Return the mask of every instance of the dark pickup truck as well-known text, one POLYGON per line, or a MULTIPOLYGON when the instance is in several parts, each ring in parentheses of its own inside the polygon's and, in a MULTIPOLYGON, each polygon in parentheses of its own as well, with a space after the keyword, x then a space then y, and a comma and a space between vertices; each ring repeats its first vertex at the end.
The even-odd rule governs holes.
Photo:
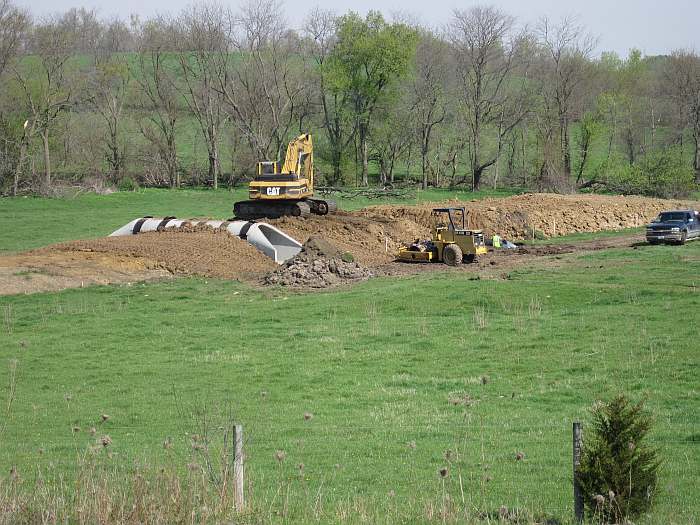
POLYGON ((646 240, 651 244, 670 243, 685 244, 685 242, 690 240, 700 238, 700 212, 693 210, 676 210, 672 211, 664 211, 646 227, 646 240))

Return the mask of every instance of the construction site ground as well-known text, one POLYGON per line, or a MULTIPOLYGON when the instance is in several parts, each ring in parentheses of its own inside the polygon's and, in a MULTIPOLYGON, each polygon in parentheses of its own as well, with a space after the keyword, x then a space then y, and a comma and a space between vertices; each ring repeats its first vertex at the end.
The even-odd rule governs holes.
MULTIPOLYGON (((313 236, 329 243, 343 253, 350 253, 355 262, 368 269, 367 275, 394 276, 433 271, 469 272, 484 278, 503 278, 513 269, 539 261, 548 264, 560 264, 562 254, 619 247, 637 247, 643 245, 643 233, 625 233, 593 240, 528 244, 516 251, 500 250, 481 257, 477 263, 451 269, 441 264, 413 264, 395 262, 394 256, 401 243, 429 237, 432 223, 431 208, 438 206, 466 206, 468 227, 482 229, 487 236, 497 233, 507 239, 518 242, 533 238, 550 239, 577 233, 622 230, 641 227, 663 210, 698 206, 698 202, 676 201, 638 197, 583 195, 525 194, 507 198, 460 202, 452 201, 411 206, 381 205, 324 217, 278 219, 269 222, 303 243, 313 236)), ((22 253, 0 256, 0 295, 49 291, 99 284, 128 283, 181 276, 195 276, 241 280, 258 285, 271 282, 266 276, 277 269, 277 265, 246 242, 222 232, 197 229, 192 231, 149 233, 133 236, 70 241, 22 253)))

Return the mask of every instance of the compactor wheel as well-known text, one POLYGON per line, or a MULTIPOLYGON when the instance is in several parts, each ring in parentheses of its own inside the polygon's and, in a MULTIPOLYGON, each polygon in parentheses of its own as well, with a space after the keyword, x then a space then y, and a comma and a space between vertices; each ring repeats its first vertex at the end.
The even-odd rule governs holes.
POLYGON ((462 263, 463 259, 463 255, 461 250, 458 246, 454 244, 450 244, 444 248, 443 255, 443 259, 446 264, 452 266, 456 266, 462 263))

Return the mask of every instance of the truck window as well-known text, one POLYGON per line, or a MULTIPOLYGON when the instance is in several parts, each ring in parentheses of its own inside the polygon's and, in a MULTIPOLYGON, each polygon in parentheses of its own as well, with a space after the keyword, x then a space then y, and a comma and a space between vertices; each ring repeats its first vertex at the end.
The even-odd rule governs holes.
POLYGON ((665 212, 660 214, 658 218, 658 222, 681 222, 686 220, 686 214, 682 212, 665 212))

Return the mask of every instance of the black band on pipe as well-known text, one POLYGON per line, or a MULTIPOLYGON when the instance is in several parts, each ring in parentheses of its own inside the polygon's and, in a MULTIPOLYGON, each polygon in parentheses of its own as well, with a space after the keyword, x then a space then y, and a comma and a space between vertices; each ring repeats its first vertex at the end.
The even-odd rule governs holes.
POLYGON ((135 235, 139 233, 143 225, 148 219, 149 218, 140 218, 135 224, 132 230, 132 234, 135 235))
POLYGON ((172 220, 176 218, 175 216, 168 216, 163 219, 159 224, 156 229, 156 231, 163 231, 168 223, 172 220))
POLYGON ((239 235, 239 237, 243 240, 247 240, 247 236, 248 232, 252 226, 256 222, 252 221, 248 221, 241 229, 239 235))

